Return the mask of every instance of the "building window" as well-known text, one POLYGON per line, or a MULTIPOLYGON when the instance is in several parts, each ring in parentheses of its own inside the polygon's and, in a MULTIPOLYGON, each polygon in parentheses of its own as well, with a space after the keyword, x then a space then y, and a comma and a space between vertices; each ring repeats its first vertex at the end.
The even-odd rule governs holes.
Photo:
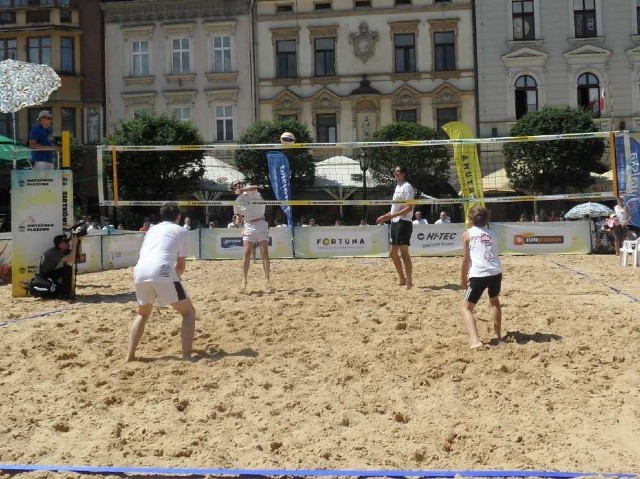
POLYGON ((16 22, 16 13, 13 11, 3 11, 5 12, 0 12, 0 24, 6 25, 7 24, 15 24, 16 22))
POLYGON ((597 34, 595 0, 574 0, 574 14, 575 36, 577 38, 597 37, 597 34))
POLYGON ((335 75, 335 38, 317 38, 314 40, 315 50, 315 76, 330 76, 335 75))
POLYGON ((314 10, 317 11, 331 11, 332 7, 331 2, 319 2, 314 4, 314 10))
POLYGON ((51 57, 51 37, 36 37, 28 39, 28 61, 31 63, 37 63, 52 66, 51 57))
POLYGON ((640 0, 636 0, 636 17, 637 29, 637 33, 640 34, 640 0))
POLYGON ((63 23, 72 23, 72 11, 69 9, 60 9, 59 12, 60 18, 60 22, 63 23))
POLYGON ((132 62, 132 69, 131 76, 138 77, 150 76, 149 55, 149 40, 135 40, 131 42, 132 62))
POLYGON ((512 2, 513 34, 513 40, 531 40, 535 39, 534 7, 533 0, 518 0, 512 2))
POLYGON ((215 108, 215 141, 219 142, 230 141, 234 141, 234 107, 231 105, 217 105, 215 108))
POLYGON ((151 111, 152 110, 148 107, 140 107, 142 108, 137 108, 133 110, 133 118, 136 119, 141 119, 149 115, 151 111))
POLYGON ((598 78, 593 74, 589 73, 581 74, 578 80, 577 95, 578 105, 583 108, 591 112, 596 117, 600 117, 600 90, 598 78))
POLYGON ((298 115, 294 114, 281 114, 276 117, 280 120, 293 120, 298 121, 298 115))
POLYGON ((277 5, 276 8, 276 13, 293 13, 294 9, 293 8, 293 4, 288 4, 284 5, 277 5))
POLYGON ((74 64, 74 37, 61 37, 61 72, 66 73, 72 73, 75 71, 74 64))
POLYGON ((417 123, 417 109, 411 109, 409 110, 396 110, 396 122, 408 122, 417 123))
POLYGON ((26 23, 50 23, 50 10, 46 9, 39 9, 35 10, 26 10, 26 23))
POLYGON ((297 78, 297 65, 296 44, 296 40, 283 40, 276 42, 276 67, 277 69, 276 74, 277 78, 297 78))
POLYGON ((233 71, 232 64, 232 57, 231 36, 213 36, 213 71, 216 73, 228 73, 233 71))
POLYGON ((17 58, 17 39, 0 39, 0 62, 7 59, 11 59, 16 60, 17 58))
POLYGON ((371 1, 369 0, 355 0, 354 7, 357 8, 366 8, 371 7, 371 1))
POLYGON ((434 32, 435 58, 435 70, 440 71, 455 70, 456 66, 455 43, 455 32, 451 31, 447 32, 434 32))
POLYGON ((190 38, 174 38, 172 41, 172 55, 171 74, 186 74, 191 72, 190 61, 190 38))
POLYGON ((395 4, 396 6, 407 5, 411 5, 412 3, 412 1, 410 0, 395 0, 395 4))
POLYGON ((519 119, 525 115, 525 114, 538 111, 538 95, 537 84, 534 78, 527 75, 523 75, 516 80, 515 87, 515 104, 516 118, 519 119))
POLYGON ((395 54, 395 72, 399 73, 416 72, 415 34, 413 34, 394 34, 395 54))
POLYGON ((446 138, 448 136, 442 128, 445 125, 450 122, 458 120, 457 108, 453 107, 454 108, 438 108, 436 111, 436 125, 438 134, 446 138))
POLYGON ((61 120, 61 127, 62 131, 69 131, 72 137, 76 137, 76 108, 63 107, 61 110, 62 119, 61 120))
POLYGON ((192 120, 192 108, 190 107, 174 107, 173 110, 173 114, 175 118, 181 121, 186 122, 191 122, 192 120))
POLYGON ((317 142, 324 143, 337 143, 337 127, 336 114, 318 114, 316 117, 316 136, 317 142))

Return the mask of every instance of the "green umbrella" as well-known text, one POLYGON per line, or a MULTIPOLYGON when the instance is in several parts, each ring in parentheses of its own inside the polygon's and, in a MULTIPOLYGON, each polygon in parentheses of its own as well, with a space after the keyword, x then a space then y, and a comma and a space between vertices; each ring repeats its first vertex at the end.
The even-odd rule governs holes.
POLYGON ((23 145, 15 144, 13 139, 0 135, 0 167, 10 166, 14 160, 14 151, 15 153, 15 158, 20 164, 31 160, 31 150, 23 145))

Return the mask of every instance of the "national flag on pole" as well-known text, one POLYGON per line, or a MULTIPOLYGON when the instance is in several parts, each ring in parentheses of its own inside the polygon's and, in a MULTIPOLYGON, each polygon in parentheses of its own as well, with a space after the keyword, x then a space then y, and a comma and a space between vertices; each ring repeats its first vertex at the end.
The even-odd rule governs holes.
POLYGON ((606 96, 605 89, 604 86, 601 90, 600 99, 599 101, 600 113, 603 114, 606 112, 606 96))

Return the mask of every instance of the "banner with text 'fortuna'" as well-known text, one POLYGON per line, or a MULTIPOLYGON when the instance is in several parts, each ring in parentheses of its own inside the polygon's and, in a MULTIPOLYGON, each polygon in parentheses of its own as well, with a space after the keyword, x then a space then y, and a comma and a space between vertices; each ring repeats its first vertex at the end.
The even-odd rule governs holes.
MULTIPOLYGON (((454 159, 463 197, 476 198, 480 201, 476 202, 484 206, 484 196, 482 180, 482 175, 477 152, 477 145, 473 144, 464 144, 460 145, 454 145, 454 159)), ((461 122, 449 122, 442 127, 444 131, 448 134, 449 138, 453 140, 473 138, 473 132, 467 125, 461 122)), ((468 210, 473 203, 464 203, 465 220, 466 222, 468 210)))
MULTIPOLYGON (((267 153, 269 172, 269 178, 275 196, 277 200, 282 200, 286 201, 291 199, 290 172, 290 165, 287 157, 282 151, 272 151, 267 153)), ((280 206, 287 218, 288 227, 293 227, 293 215, 291 206, 280 206)))
POLYGON ((640 228, 640 144, 634 137, 629 137, 630 145, 630 155, 627 159, 625 152, 624 137, 620 136, 616 138, 616 160, 617 164, 616 169, 619 194, 624 197, 626 206, 628 207, 631 213, 631 224, 640 228))

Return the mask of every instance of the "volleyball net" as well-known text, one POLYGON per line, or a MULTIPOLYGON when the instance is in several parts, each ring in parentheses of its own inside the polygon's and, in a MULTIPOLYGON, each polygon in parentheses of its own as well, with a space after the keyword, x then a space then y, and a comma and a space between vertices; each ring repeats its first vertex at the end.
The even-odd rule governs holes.
POLYGON ((156 207, 167 201, 176 201, 181 207, 230 207, 236 202, 229 186, 236 180, 244 180, 261 188, 265 205, 277 207, 340 207, 358 207, 388 209, 395 184, 393 172, 396 165, 407 165, 411 183, 417 191, 416 199, 404 203, 438 208, 482 203, 486 204, 550 201, 582 201, 611 199, 617 194, 615 176, 616 169, 615 138, 625 136, 626 132, 590 132, 584 133, 518 137, 446 139, 419 141, 344 142, 340 143, 165 145, 104 145, 97 148, 99 204, 104 207, 156 207), (279 169, 287 178, 273 179, 274 171, 269 171, 270 156, 286 157, 287 170, 279 169), (277 194, 274 180, 287 182, 287 195, 277 194))

